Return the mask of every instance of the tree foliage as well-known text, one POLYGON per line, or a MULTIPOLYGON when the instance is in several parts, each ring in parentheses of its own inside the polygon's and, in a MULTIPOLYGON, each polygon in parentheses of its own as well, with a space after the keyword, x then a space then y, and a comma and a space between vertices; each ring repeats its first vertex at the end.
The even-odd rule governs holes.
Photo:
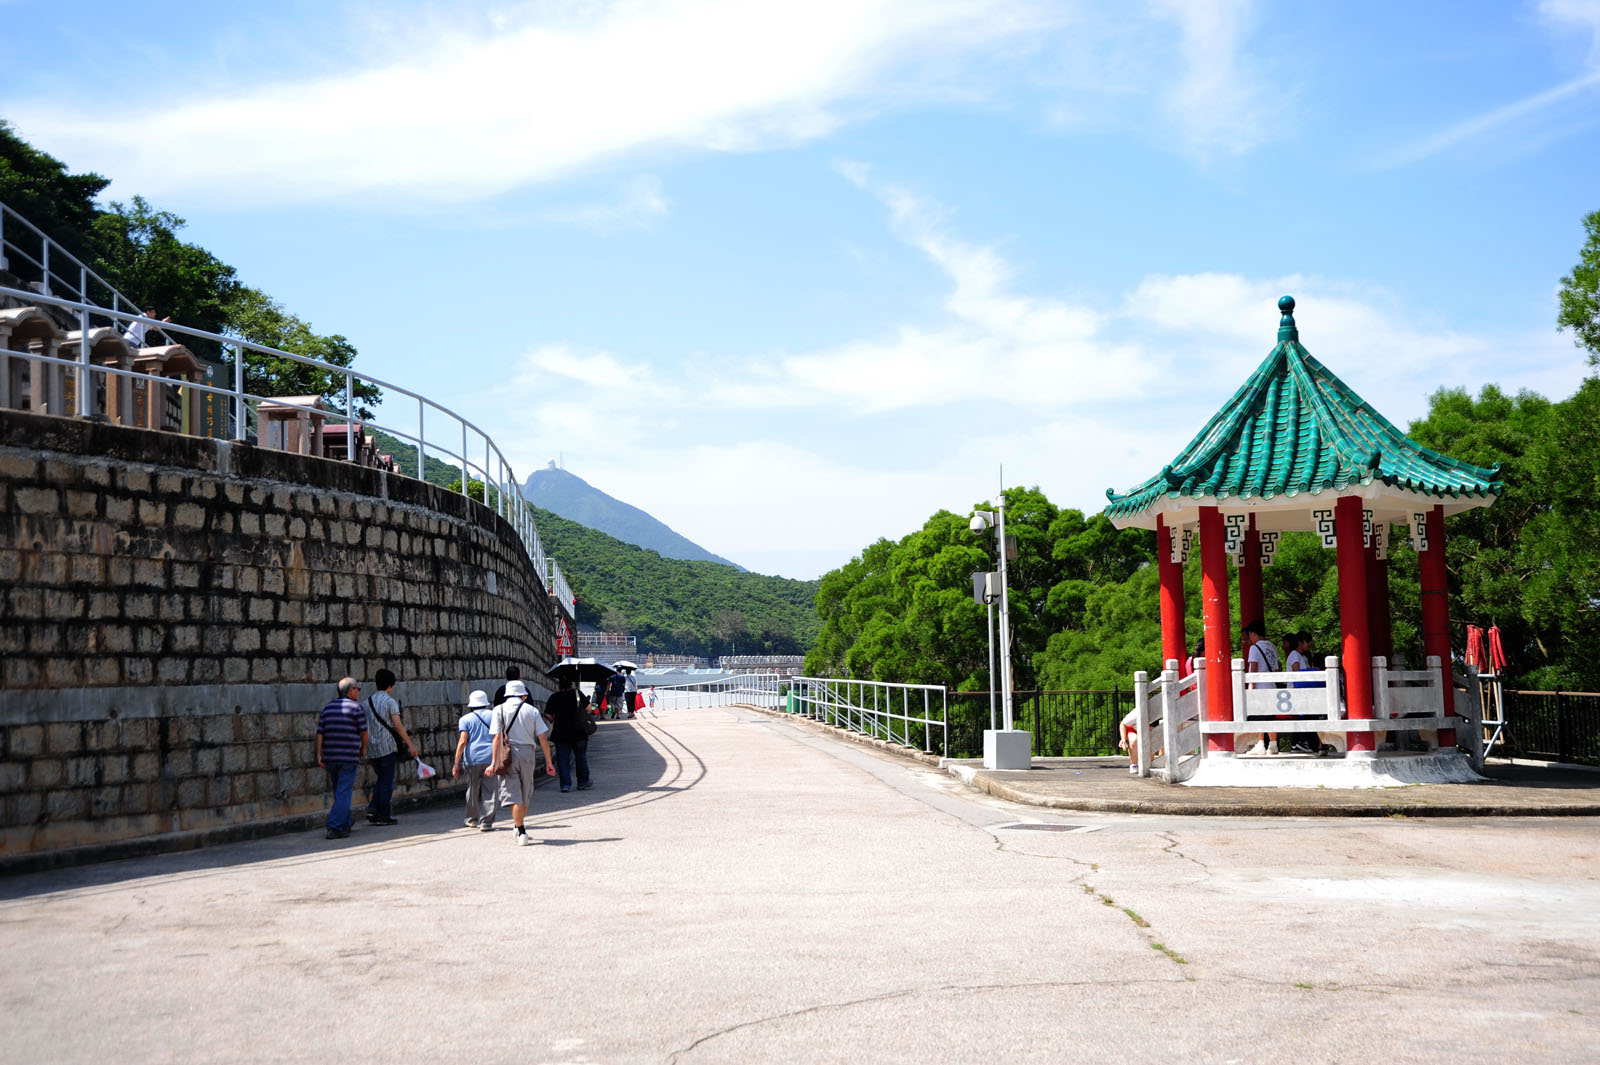
MULTIPOLYGON (((1443 453, 1485 466, 1501 462, 1505 491, 1494 505, 1454 516, 1446 522, 1453 646, 1458 657, 1464 650, 1466 624, 1500 625, 1513 681, 1527 687, 1600 690, 1600 510, 1600 379, 1590 378, 1570 398, 1557 404, 1528 391, 1510 397, 1491 384, 1475 398, 1460 390, 1441 390, 1432 397, 1428 416, 1409 427, 1414 440, 1443 453)), ((1116 531, 1103 516, 1056 509, 1037 491, 1009 490, 1008 525, 1020 542, 1011 582, 1016 684, 1019 688, 1098 689, 1128 686, 1135 671, 1161 669, 1158 579, 1149 531, 1116 531)), ((970 572, 988 567, 984 540, 968 532, 965 518, 940 510, 918 531, 896 542, 881 540, 821 580, 816 602, 822 630, 807 663, 808 672, 974 689, 988 687, 984 608, 972 602, 970 572)), ((1341 650, 1336 556, 1312 533, 1287 533, 1263 579, 1266 628, 1275 643, 1294 630, 1311 633, 1313 661, 1341 650)), ((1389 571, 1391 615, 1396 652, 1410 662, 1421 662, 1418 560, 1406 536, 1391 539, 1389 571)), ((1191 648, 1201 634, 1199 557, 1195 551, 1185 567, 1186 636, 1191 648)), ((1231 642, 1238 654, 1238 577, 1230 566, 1231 642)))
POLYGON ((1600 365, 1600 210, 1589 214, 1582 220, 1588 237, 1580 252, 1580 259, 1569 275, 1562 278, 1559 296, 1558 326, 1562 329, 1572 329, 1575 335, 1575 343, 1589 352, 1588 358, 1590 365, 1600 365))
MULTIPOLYGON (((0 199, 143 309, 152 309, 181 325, 238 338, 345 367, 353 364, 357 350, 343 335, 321 335, 261 291, 241 284, 235 269, 204 248, 180 238, 187 222, 176 214, 155 208, 140 196, 102 208, 95 201, 110 182, 99 174, 72 174, 63 162, 28 145, 0 120, 0 199)), ((345 409, 343 376, 280 358, 252 357, 246 361, 245 389, 259 395, 320 395, 332 408, 345 409)), ((199 356, 231 364, 231 355, 212 342, 175 336, 199 356)), ((5 235, 36 261, 42 260, 38 239, 12 225, 5 235)), ((358 415, 367 418, 382 395, 375 386, 357 383, 358 415)), ((39 269, 16 256, 9 269, 26 281, 39 281, 39 269)), ((98 291, 91 281, 88 297, 106 306, 111 293, 98 291)), ((60 270, 76 289, 74 271, 60 270)))

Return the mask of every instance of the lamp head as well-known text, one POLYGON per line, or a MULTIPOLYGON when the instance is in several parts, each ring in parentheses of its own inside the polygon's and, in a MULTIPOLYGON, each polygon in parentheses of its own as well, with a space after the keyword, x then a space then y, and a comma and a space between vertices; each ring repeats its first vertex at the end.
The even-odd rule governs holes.
POLYGON ((977 511, 973 515, 969 523, 969 529, 975 533, 982 533, 990 527, 990 512, 982 511, 977 511))

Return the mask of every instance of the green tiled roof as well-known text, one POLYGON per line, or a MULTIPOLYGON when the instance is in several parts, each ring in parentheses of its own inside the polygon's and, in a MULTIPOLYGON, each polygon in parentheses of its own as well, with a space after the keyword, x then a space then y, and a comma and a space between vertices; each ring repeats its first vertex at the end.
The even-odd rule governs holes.
POLYGON ((1402 490, 1443 499, 1492 499, 1502 491, 1498 466, 1486 469, 1446 457, 1411 440, 1301 347, 1293 317, 1294 300, 1286 295, 1279 302, 1282 315, 1276 346, 1258 369, 1169 465, 1158 474, 1122 495, 1108 489, 1108 517, 1137 515, 1162 499, 1272 499, 1380 483, 1402 490))

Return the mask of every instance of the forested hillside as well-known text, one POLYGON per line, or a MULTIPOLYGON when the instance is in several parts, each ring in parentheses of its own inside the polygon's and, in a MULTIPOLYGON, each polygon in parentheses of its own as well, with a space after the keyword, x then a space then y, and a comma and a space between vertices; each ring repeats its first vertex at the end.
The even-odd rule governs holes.
POLYGON ((716 562, 665 559, 656 552, 632 545, 539 508, 532 508, 546 549, 558 560, 577 596, 579 620, 612 631, 626 631, 638 636, 642 649, 701 655, 804 653, 815 638, 818 621, 812 604, 818 584, 744 572, 716 562))
POLYGON ((631 544, 656 551, 666 558, 713 561, 743 569, 729 560, 716 555, 678 533, 648 513, 609 495, 568 471, 553 467, 534 471, 524 486, 525 496, 535 505, 631 544))

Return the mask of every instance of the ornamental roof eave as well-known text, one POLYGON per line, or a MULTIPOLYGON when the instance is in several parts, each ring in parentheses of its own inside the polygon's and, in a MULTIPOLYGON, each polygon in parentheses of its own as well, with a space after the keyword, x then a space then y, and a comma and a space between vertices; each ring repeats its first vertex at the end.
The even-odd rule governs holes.
POLYGON ((1376 482, 1337 490, 1332 488, 1271 497, 1211 496, 1194 497, 1175 492, 1157 497, 1139 510, 1116 514, 1106 512, 1114 528, 1156 529, 1160 517, 1169 528, 1196 524, 1202 507, 1216 507, 1221 514, 1254 514, 1256 528, 1261 531, 1314 531, 1317 511, 1333 509, 1338 498, 1351 496, 1363 499, 1363 509, 1371 512, 1374 520, 1404 525, 1436 505, 1442 506, 1445 517, 1494 504, 1498 495, 1447 497, 1397 488, 1376 482))
POLYGON ((1200 506, 1254 514, 1278 529, 1309 528, 1314 511, 1326 509, 1340 496, 1359 496, 1368 502, 1365 507, 1386 520, 1409 522, 1417 512, 1440 504, 1448 515, 1493 503, 1502 490, 1498 466, 1486 469, 1442 455, 1410 439, 1300 346, 1292 297, 1281 298, 1278 344, 1244 383, 1162 471, 1122 495, 1110 490, 1105 513, 1117 527, 1155 528, 1158 514, 1174 525, 1196 520, 1200 506))

